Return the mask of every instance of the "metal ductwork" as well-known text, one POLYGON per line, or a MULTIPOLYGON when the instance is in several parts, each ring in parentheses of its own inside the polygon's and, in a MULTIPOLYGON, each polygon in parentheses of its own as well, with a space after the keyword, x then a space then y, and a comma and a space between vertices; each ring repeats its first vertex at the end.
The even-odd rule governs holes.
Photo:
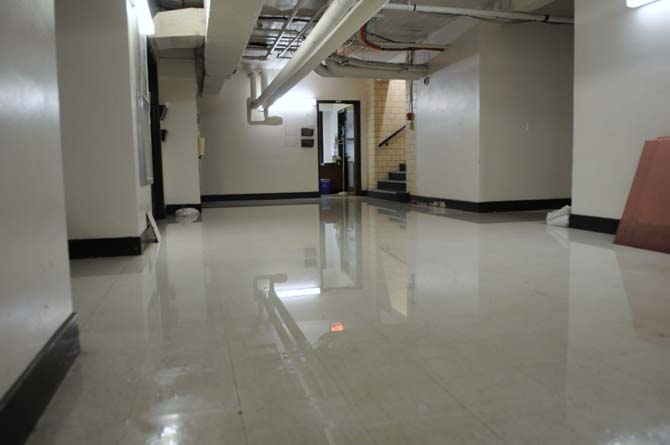
POLYGON ((393 80, 397 79, 402 80, 418 80, 431 74, 431 70, 427 64, 421 65, 416 65, 365 61, 337 56, 332 56, 316 68, 314 72, 323 77, 360 78, 393 80))
POLYGON ((207 29, 205 51, 205 75, 203 89, 203 94, 218 95, 225 81, 235 72, 241 60, 250 36, 265 0, 209 0, 205 5, 210 7, 207 16, 207 29))
POLYGON ((252 110, 262 107, 266 109, 292 88, 357 32, 359 28, 363 25, 386 4, 387 0, 333 0, 331 4, 295 54, 284 68, 262 92, 258 98, 249 98, 247 106, 252 110))

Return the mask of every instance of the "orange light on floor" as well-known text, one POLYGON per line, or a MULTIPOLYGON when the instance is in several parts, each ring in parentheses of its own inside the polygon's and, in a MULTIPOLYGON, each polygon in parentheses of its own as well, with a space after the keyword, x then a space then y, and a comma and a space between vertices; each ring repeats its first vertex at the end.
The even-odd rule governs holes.
POLYGON ((331 324, 331 332, 342 332, 344 331, 344 327, 343 323, 339 322, 335 322, 331 324))

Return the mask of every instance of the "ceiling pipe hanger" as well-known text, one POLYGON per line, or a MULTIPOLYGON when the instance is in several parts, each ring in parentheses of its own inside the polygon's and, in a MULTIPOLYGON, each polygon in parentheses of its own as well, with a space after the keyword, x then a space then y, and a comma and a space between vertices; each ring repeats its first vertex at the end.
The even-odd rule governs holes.
POLYGON ((279 44, 280 40, 285 36, 286 32, 301 8, 305 0, 298 0, 294 8, 292 9, 288 18, 284 24, 279 34, 271 47, 268 51, 266 55, 266 60, 269 59, 272 54, 275 50, 279 44))
POLYGON ((310 21, 306 23, 300 31, 291 42, 289 42, 288 46, 277 55, 277 59, 282 58, 284 55, 295 42, 303 36, 315 21, 319 17, 320 17, 328 6, 328 3, 324 3, 320 9, 311 17, 310 21))

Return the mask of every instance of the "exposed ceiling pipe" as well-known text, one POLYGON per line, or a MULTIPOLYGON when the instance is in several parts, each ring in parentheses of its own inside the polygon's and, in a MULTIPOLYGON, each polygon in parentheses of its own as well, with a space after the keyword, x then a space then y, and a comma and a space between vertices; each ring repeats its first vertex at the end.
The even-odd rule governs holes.
POLYGON ((261 96, 250 103, 251 108, 257 108, 262 105, 267 106, 272 104, 278 98, 273 98, 272 96, 303 67, 307 59, 316 51, 326 38, 345 16, 356 0, 334 0, 333 2, 324 13, 323 17, 306 40, 296 52, 294 56, 278 74, 266 90, 262 91, 261 96))
MULTIPOLYGON (((260 51, 267 51, 267 49, 271 47, 270 46, 263 43, 251 42, 247 45, 246 49, 253 51, 253 50, 260 51)), ((286 44, 282 43, 278 46, 278 48, 284 50, 282 49, 286 48, 286 44)), ((288 47, 291 49, 298 49, 300 44, 296 44, 292 47, 288 47)), ((266 56, 262 56, 264 61, 266 56)))
POLYGON ((268 59, 277 47, 280 41, 284 36, 286 32, 296 16, 303 4, 305 0, 298 0, 296 4, 290 13, 288 20, 283 25, 279 35, 275 40, 273 44, 266 54, 266 59, 268 59))
MULTIPOLYGON (((264 107, 263 111, 264 119, 259 121, 253 120, 253 110, 249 107, 247 107, 247 123, 250 125, 271 125, 275 126, 283 124, 283 118, 276 116, 269 116, 269 111, 268 107, 264 107)), ((258 74, 255 72, 249 72, 250 88, 250 96, 249 101, 257 97, 257 88, 258 74)), ((261 87, 264 88, 267 86, 267 75, 264 71, 261 75, 261 87)))
MULTIPOLYGON (((289 19, 287 16, 277 15, 261 15, 257 17, 259 22, 267 21, 272 22, 283 22, 289 19)), ((292 20, 295 22, 306 22, 310 21, 310 17, 296 17, 292 20)))
MULTIPOLYGON (((274 37, 278 36, 282 31, 277 29, 263 28, 253 28, 253 34, 271 36, 269 37, 274 37)), ((294 36, 298 34, 298 31, 292 30, 284 30, 285 36, 294 36)))
POLYGON ((356 2, 352 0, 334 0, 309 35, 284 68, 278 74, 257 99, 253 100, 249 98, 248 107, 255 109, 261 106, 267 108, 292 88, 320 64, 325 59, 334 52, 355 33, 364 24, 386 4, 387 0, 360 0, 356 2))
POLYGON ((396 11, 430 13, 489 19, 512 20, 556 24, 574 24, 574 18, 547 15, 543 15, 520 12, 515 12, 495 10, 468 9, 464 8, 437 6, 428 6, 413 4, 405 4, 389 3, 382 9, 396 11))
POLYGON ((306 23, 300 31, 284 50, 281 51, 277 56, 278 59, 283 57, 284 55, 295 42, 304 35, 318 17, 320 17, 328 5, 328 3, 324 3, 320 9, 313 15, 309 22, 306 23))
POLYGON ((317 74, 323 77, 334 77, 355 78, 378 79, 393 80, 397 79, 404 80, 418 80, 431 74, 431 71, 427 65, 419 65, 401 64, 378 62, 370 62, 333 56, 318 66, 315 70, 317 74))
POLYGON ((424 72, 429 69, 429 64, 425 64, 395 63, 375 61, 370 61, 336 55, 332 55, 325 61, 331 61, 343 65, 348 65, 363 68, 370 68, 392 70, 401 69, 411 71, 424 72))
POLYGON ((367 24, 365 24, 359 29, 358 40, 367 47, 379 51, 406 51, 417 50, 436 51, 441 52, 445 50, 445 46, 431 45, 411 44, 409 43, 395 44, 391 42, 386 42, 382 45, 375 43, 369 41, 367 37, 367 24))

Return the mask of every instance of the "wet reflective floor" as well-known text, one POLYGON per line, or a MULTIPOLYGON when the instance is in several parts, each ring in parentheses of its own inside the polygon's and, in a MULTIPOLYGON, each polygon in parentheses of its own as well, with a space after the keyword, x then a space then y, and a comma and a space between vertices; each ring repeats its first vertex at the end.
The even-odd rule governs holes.
POLYGON ((670 443, 670 256, 612 245, 612 236, 545 226, 539 213, 484 215, 355 199, 334 198, 290 204, 205 209, 201 221, 164 224, 162 244, 150 246, 142 257, 72 261, 72 287, 81 329, 82 353, 38 425, 29 444, 152 444, 317 445, 474 444, 557 444, 650 445, 670 443))

